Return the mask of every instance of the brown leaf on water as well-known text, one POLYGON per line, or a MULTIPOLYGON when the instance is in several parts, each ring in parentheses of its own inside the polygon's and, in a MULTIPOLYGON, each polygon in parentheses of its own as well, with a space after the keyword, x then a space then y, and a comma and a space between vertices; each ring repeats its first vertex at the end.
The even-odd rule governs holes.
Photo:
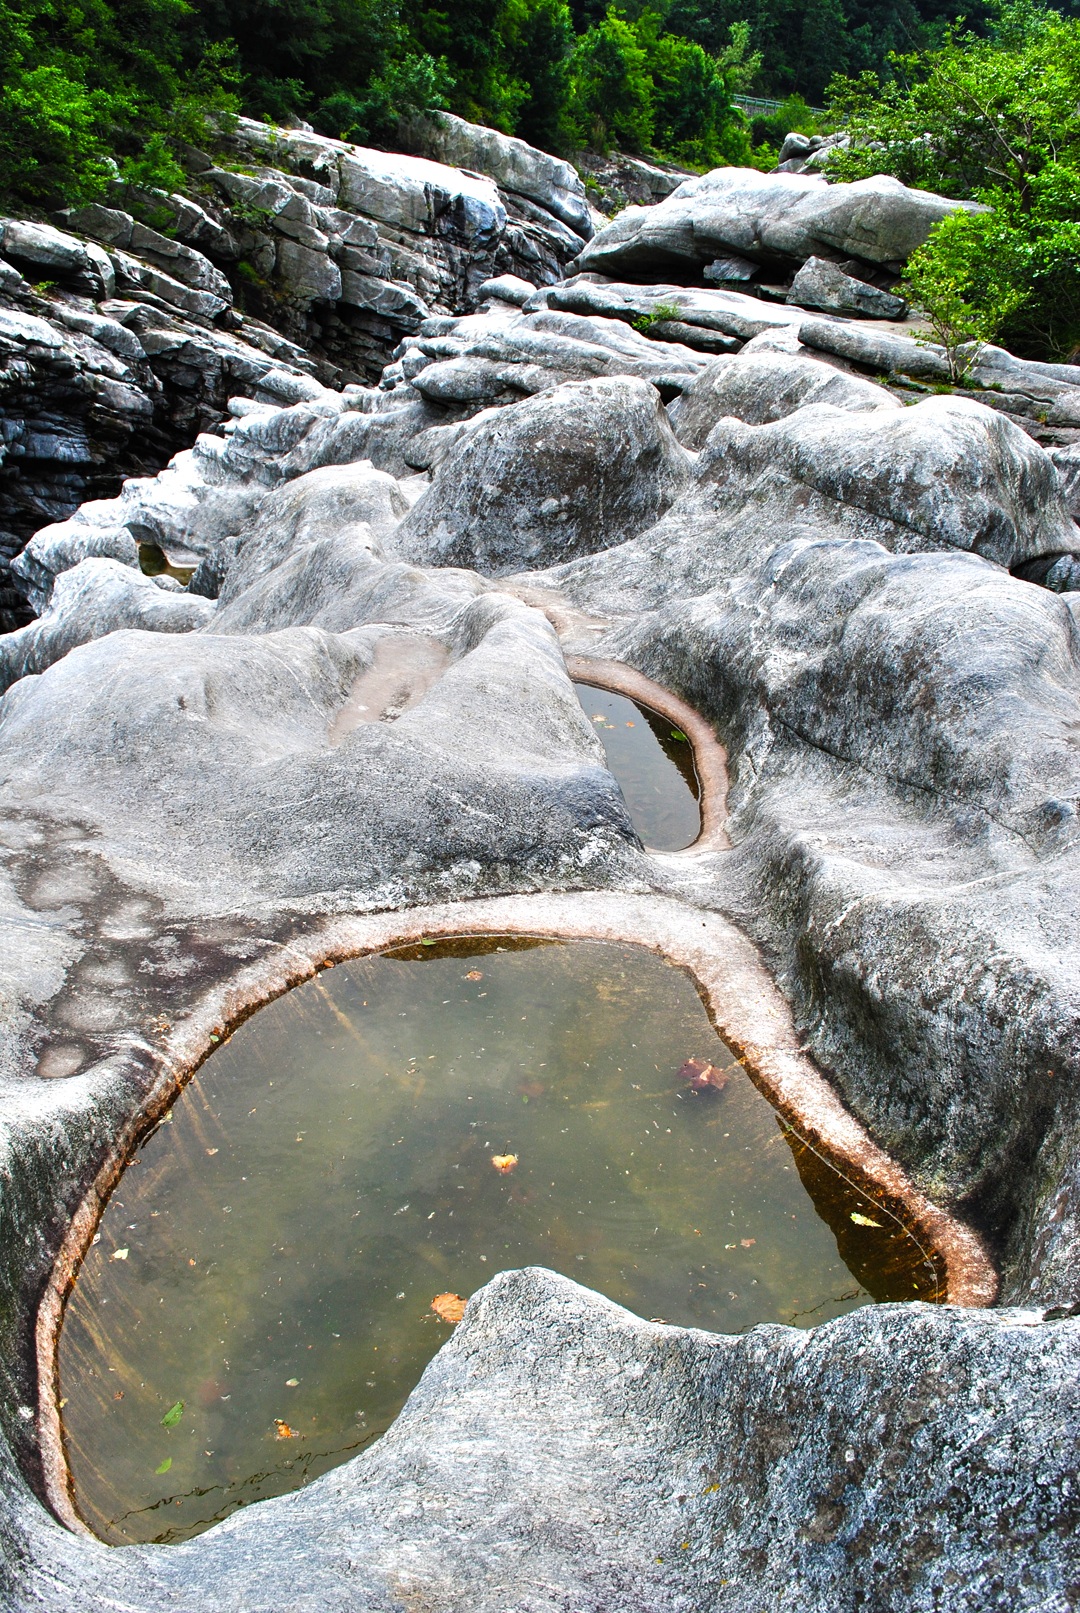
POLYGON ((742 1248, 748 1248, 753 1247, 756 1243, 756 1239, 751 1238, 749 1239, 740 1239, 742 1248))
POLYGON ((507 1154, 505 1155, 491 1155, 491 1162, 494 1168, 501 1174, 509 1174, 515 1170, 519 1162, 517 1154, 507 1154))
POLYGON ((431 1302, 431 1309, 442 1322, 455 1325, 462 1319, 467 1302, 462 1296, 447 1292, 435 1296, 431 1302))
POLYGON ((478 981, 483 979, 483 973, 479 970, 473 969, 466 973, 464 978, 471 981, 478 981))
POLYGON ((299 1434, 291 1428, 289 1424, 283 1420, 275 1419, 274 1422, 276 1438, 282 1440, 297 1438, 299 1434))
POLYGON ((688 1083, 692 1091, 700 1092, 711 1090, 722 1092, 728 1083, 729 1075, 704 1059, 695 1057, 685 1061, 679 1069, 678 1078, 688 1083))

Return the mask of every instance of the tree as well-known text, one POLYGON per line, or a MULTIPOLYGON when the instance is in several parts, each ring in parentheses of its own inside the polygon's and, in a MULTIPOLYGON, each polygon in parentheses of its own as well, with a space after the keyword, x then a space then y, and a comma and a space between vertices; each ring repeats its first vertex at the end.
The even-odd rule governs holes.
POLYGON ((941 289, 950 283, 960 301, 1016 350, 1034 357, 1067 358, 1080 343, 1080 58, 1080 22, 1040 8, 1030 0, 999 6, 989 38, 953 32, 939 49, 895 59, 896 79, 884 85, 869 75, 837 82, 830 102, 833 115, 844 120, 850 139, 848 150, 835 153, 828 164, 833 177, 854 178, 881 172, 958 198, 981 200, 991 211, 944 221, 918 256, 917 273, 941 289))
POLYGON ((572 86, 572 115, 581 142, 601 151, 613 146, 633 152, 645 152, 651 147, 653 132, 653 87, 646 54, 630 25, 611 8, 602 21, 580 38, 571 64, 572 86))

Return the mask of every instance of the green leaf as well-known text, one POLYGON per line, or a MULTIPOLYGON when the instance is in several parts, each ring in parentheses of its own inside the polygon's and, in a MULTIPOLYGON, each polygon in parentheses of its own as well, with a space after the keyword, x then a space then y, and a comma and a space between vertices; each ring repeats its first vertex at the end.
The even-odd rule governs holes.
POLYGON ((856 1212, 852 1212, 850 1216, 851 1221, 857 1225, 881 1229, 882 1224, 856 1212))
POLYGON ((422 938, 420 942, 421 945, 427 947, 435 946, 438 942, 432 938, 422 938))
POLYGON ((180 1421, 184 1413, 185 1405, 184 1400, 179 1400, 170 1407, 161 1420, 161 1426, 168 1428, 175 1427, 180 1421))
POLYGON ((684 742, 688 742, 688 737, 685 733, 678 729, 673 728, 671 731, 671 738, 674 740, 684 742))
POLYGON ((166 1457, 155 1470, 155 1475, 162 1475, 169 1471, 172 1465, 172 1457, 166 1457))

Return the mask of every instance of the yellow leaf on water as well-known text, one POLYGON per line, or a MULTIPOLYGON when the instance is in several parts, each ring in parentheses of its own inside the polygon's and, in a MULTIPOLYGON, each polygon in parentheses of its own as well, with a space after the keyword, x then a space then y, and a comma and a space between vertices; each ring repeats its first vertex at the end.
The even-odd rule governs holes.
POLYGON ((122 1248, 114 1250, 110 1258, 113 1260, 120 1260, 127 1261, 129 1254, 129 1248, 122 1248))
POLYGON ((509 1174, 515 1169, 518 1163, 518 1156, 514 1154, 492 1155, 491 1162, 494 1168, 501 1174, 509 1174))
POLYGON ((882 1224, 876 1221, 853 1211, 850 1216, 851 1221, 857 1225, 881 1229, 882 1224))
POLYGON ((461 1296, 453 1293, 447 1292, 435 1296, 431 1303, 431 1309, 442 1322, 455 1325, 462 1319, 466 1306, 466 1300, 461 1296))

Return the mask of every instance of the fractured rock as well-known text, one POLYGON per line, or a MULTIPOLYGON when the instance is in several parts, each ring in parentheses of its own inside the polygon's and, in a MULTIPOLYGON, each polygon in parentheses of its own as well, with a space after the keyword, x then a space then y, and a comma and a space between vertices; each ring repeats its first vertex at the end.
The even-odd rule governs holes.
POLYGON ((903 298, 891 294, 846 273, 836 264, 817 257, 809 257, 793 279, 786 300, 791 304, 832 312, 852 314, 867 318, 901 320, 907 312, 907 305, 903 298))

